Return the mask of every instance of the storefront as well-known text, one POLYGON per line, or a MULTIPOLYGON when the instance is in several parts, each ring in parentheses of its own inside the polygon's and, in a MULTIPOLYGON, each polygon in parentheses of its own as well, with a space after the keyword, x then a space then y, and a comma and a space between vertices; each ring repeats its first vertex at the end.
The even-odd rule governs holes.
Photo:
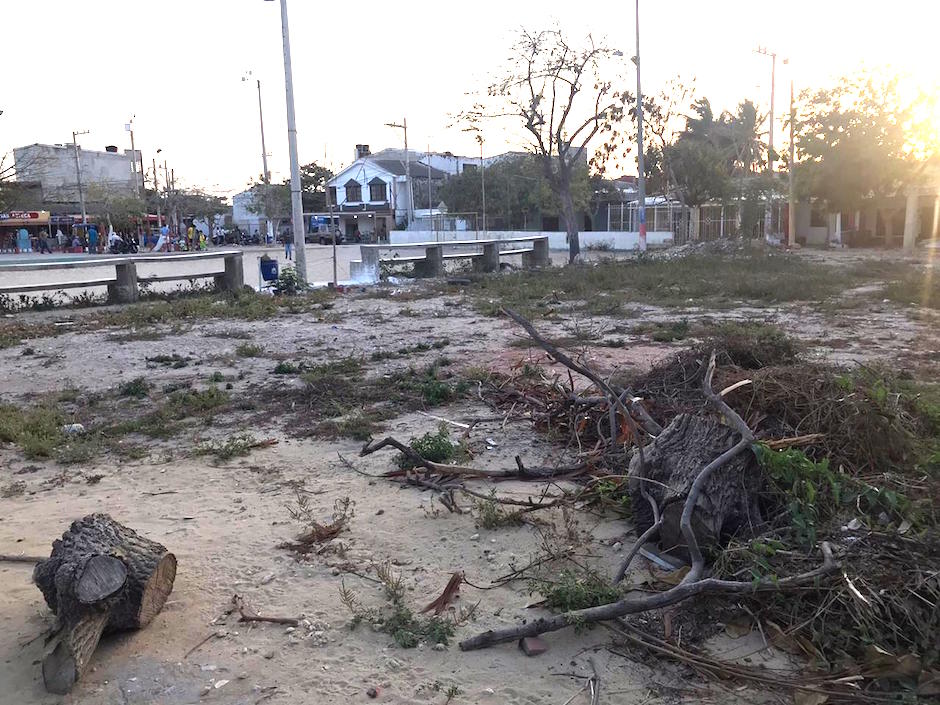
POLYGON ((0 251, 7 252, 29 251, 35 246, 35 242, 39 235, 40 231, 45 230, 48 234, 50 225, 50 213, 46 211, 13 211, 6 213, 0 213, 0 251), (26 230, 27 236, 25 240, 20 237, 20 230, 26 230))

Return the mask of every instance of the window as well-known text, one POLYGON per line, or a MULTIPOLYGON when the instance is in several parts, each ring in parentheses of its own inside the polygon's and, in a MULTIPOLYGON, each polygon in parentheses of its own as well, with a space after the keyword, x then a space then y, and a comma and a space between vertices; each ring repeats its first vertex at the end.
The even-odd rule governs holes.
POLYGON ((377 176, 369 182, 370 196, 370 202, 382 202, 387 200, 387 187, 385 182, 379 178, 377 176))
POLYGON ((478 166, 475 164, 465 163, 462 168, 463 172, 473 172, 477 170, 478 166))
POLYGON ((328 203, 332 205, 337 205, 337 188, 334 186, 329 186, 328 189, 328 199, 329 199, 328 203))
POLYGON ((810 227, 828 227, 828 219, 827 214, 822 210, 815 207, 811 209, 810 220, 810 227))
POLYGON ((362 191, 361 186, 356 180, 350 180, 345 183, 346 201, 349 202, 361 202, 362 198, 362 191))

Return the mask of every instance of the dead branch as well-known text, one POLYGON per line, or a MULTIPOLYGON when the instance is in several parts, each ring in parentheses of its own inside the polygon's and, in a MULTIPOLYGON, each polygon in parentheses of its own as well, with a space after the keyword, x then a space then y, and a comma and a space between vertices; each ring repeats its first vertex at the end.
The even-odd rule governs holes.
POLYGON ((617 392, 598 375, 588 368, 577 363, 540 335, 529 321, 511 309, 503 308, 503 312, 522 327, 533 340, 556 360, 564 366, 588 379, 622 410, 639 446, 639 434, 631 414, 635 413, 640 417, 643 429, 649 436, 656 436, 662 429, 640 404, 634 402, 632 393, 627 390, 622 394, 617 392))
POLYGON ((286 617, 272 617, 262 616, 258 614, 250 608, 244 598, 235 593, 232 598, 231 611, 236 611, 240 614, 239 622, 263 622, 293 626, 297 626, 300 622, 300 618, 286 617))
POLYGON ((461 650, 468 651, 561 629, 570 626, 609 620, 676 604, 694 596, 712 594, 749 594, 772 591, 783 591, 811 584, 839 569, 839 564, 833 559, 830 545, 824 541, 821 547, 824 562, 820 567, 802 574, 777 580, 767 579, 756 581, 732 581, 708 578, 691 581, 688 576, 676 586, 664 592, 623 599, 617 602, 537 619, 522 625, 498 630, 489 630, 459 643, 461 650))

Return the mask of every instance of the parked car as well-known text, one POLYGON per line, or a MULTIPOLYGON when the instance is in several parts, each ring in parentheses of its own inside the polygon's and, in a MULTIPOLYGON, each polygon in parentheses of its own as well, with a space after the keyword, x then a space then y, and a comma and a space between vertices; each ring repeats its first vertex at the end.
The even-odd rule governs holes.
MULTIPOLYGON (((307 233, 306 238, 307 242, 316 242, 322 245, 331 245, 333 242, 333 236, 325 227, 316 232, 307 233)), ((347 240, 346 236, 339 228, 335 228, 336 242, 338 244, 346 244, 347 240)))

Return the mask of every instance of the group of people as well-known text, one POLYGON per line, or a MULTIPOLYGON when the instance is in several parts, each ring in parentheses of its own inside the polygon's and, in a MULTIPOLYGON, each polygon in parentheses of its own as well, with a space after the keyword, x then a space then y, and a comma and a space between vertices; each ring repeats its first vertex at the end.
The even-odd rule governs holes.
POLYGON ((160 229, 158 234, 151 235, 150 238, 145 238, 145 245, 152 240, 153 246, 150 252, 172 251, 176 250, 183 251, 205 251, 208 247, 209 242, 205 234, 192 225, 189 226, 184 234, 178 235, 165 224, 160 229))
POLYGON ((22 253, 52 253, 56 250, 63 252, 70 250, 77 251, 98 252, 99 234, 97 228, 93 225, 88 228, 86 233, 81 233, 77 229, 71 237, 62 232, 62 228, 57 228, 55 235, 51 236, 45 228, 41 228, 34 237, 25 227, 18 229, 13 237, 13 249, 22 253))

